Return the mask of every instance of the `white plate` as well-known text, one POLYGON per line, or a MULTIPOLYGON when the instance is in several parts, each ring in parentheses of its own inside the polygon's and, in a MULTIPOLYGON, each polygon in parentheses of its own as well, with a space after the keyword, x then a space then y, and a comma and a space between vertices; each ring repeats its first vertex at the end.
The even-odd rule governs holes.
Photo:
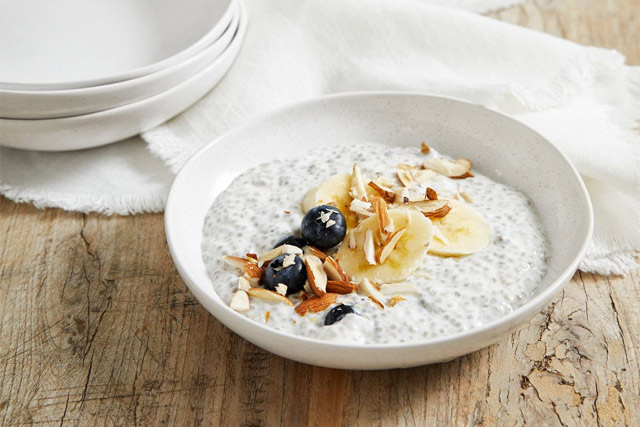
POLYGON ((111 84, 74 89, 62 90, 30 91, 0 90, 0 118, 13 119, 45 119, 60 118, 93 113, 129 104, 152 96, 167 90, 188 79, 207 66, 226 49, 236 32, 238 25, 239 13, 235 3, 232 4, 233 18, 223 34, 218 39, 201 51, 171 66, 140 77, 111 84))
POLYGON ((207 67, 189 79, 170 89, 159 94, 131 104, 96 113, 66 118, 39 120, 20 120, 0 119, 0 145, 29 150, 59 151, 89 148, 121 140, 137 134, 158 125, 181 112, 198 100, 219 82, 232 64, 239 50, 246 32, 247 17, 241 2, 237 2, 241 5, 240 24, 235 36, 226 50, 207 67))
POLYGON ((204 307, 226 326, 252 343, 276 354, 305 363, 344 369, 375 369, 407 367, 449 360, 493 343, 542 310, 563 288, 575 271, 592 233, 593 217, 590 200, 578 173, 563 155, 543 137, 524 125, 505 116, 462 101, 418 94, 396 93, 355 93, 316 99, 274 111, 226 134, 194 155, 177 175, 170 192, 165 213, 165 224, 168 244, 177 268, 189 288, 204 307), (426 138, 441 152, 472 159, 478 172, 523 190, 532 200, 539 213, 550 242, 548 273, 541 284, 540 292, 513 312, 484 326, 461 333, 411 344, 383 345, 354 345, 330 343, 279 332, 232 311, 215 291, 203 263, 201 249, 203 219, 211 204, 233 179, 247 169, 283 155, 299 156, 319 146, 346 144, 356 141, 370 141, 391 145, 412 146, 426 138))
POLYGON ((197 52, 219 37, 230 22, 232 15, 231 0, 90 0, 0 0, 0 88, 18 90, 45 90, 77 88, 112 83, 142 76, 174 64, 197 52))

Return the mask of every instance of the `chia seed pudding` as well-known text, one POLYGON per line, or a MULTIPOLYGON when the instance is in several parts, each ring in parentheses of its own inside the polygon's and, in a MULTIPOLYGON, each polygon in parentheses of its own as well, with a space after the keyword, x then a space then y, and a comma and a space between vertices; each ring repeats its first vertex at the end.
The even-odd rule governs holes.
MULTIPOLYGON (((428 221, 430 242, 425 242, 425 252, 410 266, 411 274, 394 284, 373 280, 373 290, 362 284, 362 275, 346 267, 355 264, 347 262, 351 245, 379 269, 385 268, 385 274, 397 267, 380 261, 380 246, 375 259, 368 258, 361 242, 349 234, 382 216, 376 209, 356 215, 335 204, 347 216, 347 234, 339 249, 324 250, 338 260, 356 291, 337 295, 317 311, 297 312, 296 308, 316 290, 306 283, 303 291, 285 295, 289 303, 278 302, 277 298, 248 297, 241 314, 270 328, 296 335, 333 342, 372 344, 393 344, 417 341, 454 334, 484 325, 513 311, 535 294, 546 271, 547 243, 541 223, 529 199, 519 191, 475 172, 453 178, 449 169, 465 165, 426 147, 396 147, 367 143, 358 143, 347 146, 324 148, 297 159, 280 159, 260 165, 241 174, 216 199, 205 218, 202 245, 203 259, 216 291, 223 301, 229 302, 239 292, 239 278, 243 271, 224 261, 225 256, 234 255, 258 266, 252 256, 268 253, 284 237, 300 233, 301 223, 309 204, 331 204, 332 200, 318 200, 317 187, 338 174, 354 176, 354 163, 358 164, 370 200, 360 207, 365 210, 377 193, 382 200, 386 189, 389 212, 398 225, 405 221, 403 239, 413 238, 416 225, 405 211, 421 204, 417 199, 453 208, 450 213, 421 211, 428 221), (467 229, 445 236, 442 232, 455 217, 453 213, 470 211, 472 219, 467 229), (341 313, 335 323, 324 325, 329 312, 336 314, 340 309, 341 313), (437 251, 437 247, 457 247, 452 253, 437 251), (391 211, 405 212, 407 219, 398 222, 399 214, 391 211), (374 190, 369 181, 377 183, 383 190, 374 190), (465 244, 456 246, 452 239, 459 239, 465 244), (445 168, 439 169, 438 162, 446 163, 445 168)), ((256 279, 244 286, 264 287, 264 280, 256 279)), ((269 293, 283 298, 287 287, 269 293)), ((394 262, 403 263, 412 257, 397 256, 394 262)), ((285 257, 284 265, 293 265, 293 256, 285 257)), ((332 218, 341 214, 337 212, 320 211, 332 218)), ((270 264, 260 261, 261 274, 270 264)), ((384 238, 377 237, 376 244, 384 245, 384 238)), ((392 240, 392 232, 385 239, 392 240)))

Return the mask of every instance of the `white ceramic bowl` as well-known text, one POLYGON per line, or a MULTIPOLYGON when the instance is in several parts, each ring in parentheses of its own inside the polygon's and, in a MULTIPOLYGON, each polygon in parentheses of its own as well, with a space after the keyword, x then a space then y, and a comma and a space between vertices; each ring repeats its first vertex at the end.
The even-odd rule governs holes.
POLYGON ((0 61, 3 65, 0 69, 0 88, 7 90, 54 90, 78 88, 113 83, 146 75, 177 63, 199 51, 218 38, 231 21, 233 0, 187 0, 183 1, 163 0, 55 0, 0 0, 0 61))
POLYGON ((240 25, 233 39, 225 51, 209 65, 192 77, 166 91, 134 103, 96 113, 64 118, 37 120, 22 120, 0 119, 0 145, 29 150, 60 151, 90 148, 118 141, 137 134, 158 125, 183 111, 203 96, 219 82, 230 67, 237 55, 246 32, 247 18, 240 1, 240 25))
POLYGON ((401 368, 449 360, 489 345, 538 313, 560 292, 575 272, 592 233, 593 216, 589 197, 578 173, 563 155, 543 137, 524 125, 505 116, 462 101, 417 94, 395 93, 353 93, 312 100, 274 111, 226 134, 194 155, 182 169, 174 181, 166 206, 165 223, 168 244, 179 273, 198 300, 222 323, 247 340, 269 351, 297 361, 334 368, 357 369, 401 368), (536 205, 550 242, 548 272, 540 286, 540 291, 525 304, 508 315, 481 327, 457 334, 410 344, 384 345, 348 345, 325 342, 278 332, 232 311, 214 290, 202 259, 201 248, 203 219, 211 204, 235 177, 247 169, 283 155, 298 156, 320 146, 346 144, 356 141, 368 141, 401 146, 414 146, 424 139, 446 154, 474 159, 474 170, 524 191, 536 205))
POLYGON ((63 90, 30 91, 0 90, 0 118, 9 119, 47 119, 68 117, 93 113, 129 104, 152 96, 172 88, 196 74, 208 65, 226 49, 236 32, 238 25, 239 13, 235 3, 232 3, 233 18, 221 36, 208 46, 194 55, 161 70, 136 78, 105 85, 63 90))

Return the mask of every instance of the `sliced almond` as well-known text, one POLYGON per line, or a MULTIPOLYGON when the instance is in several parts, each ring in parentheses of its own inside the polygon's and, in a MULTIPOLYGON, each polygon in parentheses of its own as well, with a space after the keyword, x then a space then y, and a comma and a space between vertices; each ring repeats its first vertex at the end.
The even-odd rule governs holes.
POLYGON ((380 197, 375 196, 372 200, 372 204, 374 212, 377 216, 380 235, 386 237, 394 231, 394 226, 392 221, 388 213, 387 206, 386 202, 380 197))
POLYGON ((423 213, 423 215, 429 218, 442 218, 448 214, 451 209, 449 205, 446 200, 438 199, 440 200, 427 200, 414 202, 410 202, 409 205, 410 207, 418 210, 423 213))
POLYGON ((365 258, 368 263, 372 265, 377 265, 375 254, 375 248, 372 230, 367 230, 365 236, 363 244, 363 250, 365 254, 365 258))
POLYGON ((378 260, 378 264, 383 264, 395 247, 398 242, 405 232, 407 228, 401 228, 390 235, 387 240, 383 245, 379 253, 378 260))
POLYGON ((302 292, 301 290, 299 295, 301 300, 303 300, 303 301, 309 298, 310 297, 308 293, 304 290, 302 292))
POLYGON ((426 159, 421 166, 425 169, 432 170, 440 174, 453 179, 462 179, 475 176, 471 173, 472 163, 469 159, 459 158, 454 162, 450 160, 442 158, 438 158, 434 159, 426 159))
POLYGON ((438 200, 438 196, 436 191, 433 189, 429 187, 427 187, 425 193, 426 198, 430 200, 438 200))
POLYGON ((335 303, 338 295, 334 293, 325 293, 324 295, 320 296, 317 295, 304 300, 299 304, 295 308, 295 310, 300 316, 304 316, 308 311, 317 312, 322 311, 329 307, 331 304, 335 303))
POLYGON ((419 169, 421 170, 416 170, 412 172, 412 176, 414 180, 417 184, 424 184, 432 179, 439 174, 431 170, 425 169, 419 169))
POLYGON ((252 288, 246 292, 249 296, 271 302, 280 303, 284 303, 292 306, 293 304, 289 299, 284 296, 270 290, 262 288, 252 288))
POLYGON ((325 253, 318 249, 312 246, 308 245, 306 246, 305 247, 305 252, 304 250, 305 255, 312 255, 318 258, 322 261, 323 261, 328 257, 325 253))
POLYGON ((238 288, 239 290, 248 291, 252 286, 251 282, 245 277, 244 276, 240 276, 238 279, 238 288))
POLYGON ((325 260, 323 267, 327 275, 328 280, 348 281, 349 279, 348 275, 344 271, 340 266, 338 262, 332 257, 328 256, 325 260))
POLYGON ((310 285, 308 280, 306 280, 304 285, 303 288, 304 292, 305 292, 310 295, 313 294, 313 290, 310 285))
POLYGON ((404 163, 400 163, 397 165, 397 169, 410 170, 414 170, 418 169, 416 166, 404 163))
POLYGON ((387 305, 391 307, 394 307, 397 303, 406 300, 400 295, 395 295, 395 296, 388 300, 387 305))
POLYGON ((276 293, 277 293, 283 296, 286 296, 288 286, 282 283, 278 283, 275 288, 276 293))
POLYGON ((367 296, 373 297, 379 301, 384 299, 384 297, 378 289, 370 280, 365 277, 359 282, 357 289, 358 293, 367 296))
POLYGON ((402 169, 398 168, 396 172, 398 178, 404 187, 411 188, 414 184, 414 180, 410 169, 402 169))
POLYGON ((261 279, 264 273, 264 268, 260 267, 256 264, 252 263, 246 263, 244 267, 244 271, 246 276, 250 279, 261 279))
POLYGON ((367 195, 363 178, 358 163, 354 163, 352 173, 352 177, 350 195, 355 199, 364 199, 364 201, 368 201, 367 195))
POLYGON ((258 264, 260 267, 274 259, 283 254, 302 254, 303 250, 298 247, 293 245, 284 244, 272 249, 265 253, 261 255, 258 259, 258 264))
POLYGON ((339 294, 348 294, 353 292, 357 290, 357 285, 354 284, 348 281, 337 281, 329 280, 327 283, 327 292, 339 294))
POLYGON ((370 296, 368 298, 374 303, 379 306, 382 310, 384 310, 384 306, 379 300, 374 297, 370 296))
POLYGON ((246 259, 250 261, 253 260, 257 262, 258 261, 258 257, 257 254, 251 253, 246 253, 245 255, 246 259))
POLYGON ((429 154, 430 150, 431 151, 429 146, 423 141, 421 144, 421 153, 424 154, 429 154))
POLYGON ((395 193, 388 188, 382 186, 373 181, 371 181, 367 184, 372 188, 383 198, 385 202, 389 203, 393 203, 395 199, 395 193))
POLYGON ((398 204, 403 203, 407 203, 410 201, 408 188, 404 187, 398 187, 394 189, 395 199, 396 203, 398 204))
POLYGON ((374 215, 372 210, 372 206, 370 202, 366 202, 358 199, 353 199, 349 206, 349 208, 351 211, 364 216, 370 216, 374 215))
POLYGON ((355 250, 357 247, 357 243, 353 229, 350 229, 348 233, 349 238, 348 239, 348 245, 349 249, 355 250))
POLYGON ((296 256, 295 254, 289 254, 285 255, 282 266, 284 268, 286 268, 290 266, 295 264, 295 260, 296 256))
POLYGON ((316 295, 323 295, 326 293, 327 275, 323 268, 322 261, 314 255, 309 254, 304 256, 304 260, 307 273, 307 278, 311 287, 316 295))
POLYGON ((244 270, 245 265, 249 263, 250 263, 250 261, 244 258, 229 255, 225 255, 224 254, 223 259, 226 263, 230 265, 244 270))
POLYGON ((235 292, 230 301, 229 306, 232 310, 239 312, 245 312, 250 310, 250 306, 248 294, 243 290, 239 290, 235 292))
POLYGON ((405 294, 419 294, 420 290, 413 284, 408 282, 402 282, 400 283, 388 284, 384 284, 380 286, 380 293, 384 295, 405 294))

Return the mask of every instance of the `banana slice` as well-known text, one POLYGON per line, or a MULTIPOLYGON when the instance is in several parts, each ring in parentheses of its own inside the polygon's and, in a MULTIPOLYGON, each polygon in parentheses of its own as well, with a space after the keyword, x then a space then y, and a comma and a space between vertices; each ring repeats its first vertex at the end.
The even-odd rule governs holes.
POLYGON ((367 257, 365 250, 365 240, 368 233, 373 234, 377 253, 382 250, 377 216, 372 216, 362 221, 353 231, 356 243, 354 250, 349 247, 347 236, 335 255, 344 271, 358 283, 365 277, 375 283, 390 283, 402 281, 413 273, 426 253, 433 234, 432 222, 418 211, 403 209, 394 209, 387 211, 396 230, 405 229, 394 248, 381 264, 370 264, 371 256, 367 257))
POLYGON ((440 236, 436 236, 433 240, 429 248, 429 253, 442 256, 458 256, 469 255, 484 248, 490 244, 491 240, 491 230, 489 226, 481 216, 471 206, 455 200, 448 200, 447 202, 451 209, 445 217, 441 218, 432 218, 433 224, 440 230, 440 236))

